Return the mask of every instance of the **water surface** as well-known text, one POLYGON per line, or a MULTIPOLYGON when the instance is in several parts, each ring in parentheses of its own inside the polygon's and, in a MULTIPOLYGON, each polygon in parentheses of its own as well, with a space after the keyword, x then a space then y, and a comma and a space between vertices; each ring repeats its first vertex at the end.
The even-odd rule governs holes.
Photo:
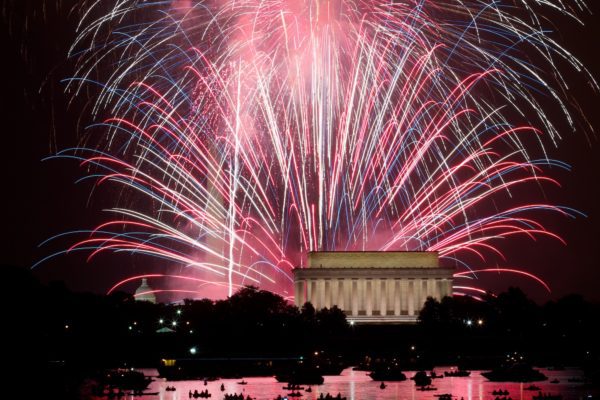
MULTIPOLYGON (((371 380, 365 371, 355 371, 349 368, 339 376, 326 376, 324 384, 312 386, 313 393, 302 392, 304 396, 289 399, 317 400, 321 393, 335 395, 339 393, 348 400, 436 400, 435 394, 450 393, 459 400, 493 400, 497 397, 491 393, 497 389, 509 390, 511 400, 531 400, 538 392, 523 390, 531 383, 504 383, 490 382, 480 375, 480 371, 472 371, 471 377, 446 377, 442 379, 434 379, 432 385, 439 390, 425 392, 416 390, 414 382, 409 379, 403 382, 386 382, 387 387, 383 390, 379 388, 380 383, 371 380)), ((156 377, 146 392, 159 392, 158 395, 141 397, 125 396, 120 399, 134 400, 132 399, 189 400, 189 391, 208 389, 212 395, 211 400, 222 400, 225 393, 242 393, 258 400, 273 400, 279 395, 285 396, 289 391, 282 389, 286 384, 278 382, 273 377, 244 378, 246 385, 239 385, 240 379, 226 379, 210 382, 205 387, 203 381, 178 381, 170 382, 156 377), (166 386, 174 386, 177 391, 166 391, 166 386), (221 383, 226 387, 223 393, 220 389, 221 383)), ((548 381, 533 383, 545 393, 561 394, 564 400, 587 399, 591 392, 580 383, 568 382, 569 378, 579 378, 583 375, 579 369, 567 369, 558 371, 539 369, 549 377, 548 381), (561 383, 549 383, 556 378, 561 383)), ((157 376, 156 370, 143 370, 147 375, 157 376)), ((446 368, 436 368, 435 373, 442 374, 446 368)), ((414 376, 414 371, 404 372, 409 377, 414 376)), ((597 395, 598 391, 592 393, 597 395)))

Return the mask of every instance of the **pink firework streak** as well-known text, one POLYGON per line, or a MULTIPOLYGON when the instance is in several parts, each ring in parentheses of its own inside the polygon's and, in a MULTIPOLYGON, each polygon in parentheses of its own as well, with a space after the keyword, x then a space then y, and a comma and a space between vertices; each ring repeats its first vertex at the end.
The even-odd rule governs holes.
MULTIPOLYGON (((537 19, 528 24, 494 3, 444 0, 440 2, 409 1, 397 4, 386 1, 245 1, 178 1, 152 20, 157 5, 145 8, 125 0, 109 14, 84 26, 74 49, 88 42, 72 87, 89 81, 97 60, 119 53, 120 58, 100 92, 94 111, 106 110, 112 115, 94 131, 103 133, 102 146, 62 152, 58 157, 77 157, 99 185, 120 185, 128 194, 110 212, 116 217, 95 228, 67 251, 87 250, 90 259, 102 252, 123 252, 153 256, 163 260, 165 269, 185 267, 189 274, 143 275, 172 282, 187 280, 214 287, 224 297, 241 285, 250 284, 290 297, 293 266, 303 266, 305 252, 319 250, 423 250, 439 252, 445 264, 460 266, 456 278, 472 278, 505 260, 504 243, 524 238, 548 237, 563 241, 540 222, 544 212, 575 216, 570 208, 542 203, 521 203, 512 195, 525 189, 559 184, 544 172, 547 166, 565 167, 559 161, 533 158, 523 143, 537 143, 543 153, 543 137, 558 141, 558 133, 536 100, 534 85, 554 95, 556 90, 527 60, 516 57, 517 44, 546 56, 544 64, 554 69, 553 57, 561 57, 581 70, 578 60, 539 32, 537 19), (509 120, 515 109, 528 114, 544 129, 533 128, 527 117, 517 125, 509 120), (149 18, 148 24, 125 25, 125 16, 142 12, 149 18), (101 47, 98 41, 105 29, 110 38, 101 47)), ((517 273, 546 285, 539 277, 513 268, 493 268, 497 272, 517 273)), ((202 289, 175 288, 170 290, 201 296, 202 289)), ((571 10, 557 1, 553 6, 576 19, 571 10)), ((559 96, 553 96, 570 122, 570 115, 559 96)), ((456 293, 476 292, 482 288, 461 286, 456 293)), ((142 276, 119 281, 117 287, 142 276)))

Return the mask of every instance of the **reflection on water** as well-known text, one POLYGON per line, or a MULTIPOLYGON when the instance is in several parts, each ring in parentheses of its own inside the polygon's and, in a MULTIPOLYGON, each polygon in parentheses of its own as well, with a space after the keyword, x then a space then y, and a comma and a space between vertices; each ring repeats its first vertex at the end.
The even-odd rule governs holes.
MULTIPOLYGON (((495 396, 491 392, 496 389, 508 390, 512 400, 531 400, 536 393, 523 389, 531 384, 511 383, 496 383, 487 381, 478 371, 473 371, 470 377, 448 377, 433 380, 433 384, 438 390, 425 392, 416 390, 413 380, 401 382, 386 382, 387 386, 384 390, 379 388, 379 382, 372 381, 365 372, 347 369, 339 376, 327 376, 323 385, 313 386, 313 393, 303 392, 303 396, 295 399, 310 400, 317 400, 321 393, 331 393, 334 397, 338 393, 350 400, 437 400, 436 394, 450 393, 459 400, 494 400, 495 396)), ((207 389, 212 395, 211 400, 222 400, 224 393, 242 393, 258 400, 273 400, 279 395, 285 396, 289 391, 283 389, 286 384, 277 382, 274 378, 268 377, 244 378, 246 385, 237 384, 241 379, 227 379, 210 382, 205 387, 202 381, 182 381, 168 382, 160 378, 151 383, 146 392, 160 392, 154 396, 135 397, 135 399, 188 400, 190 391, 207 389), (174 386, 177 390, 172 392, 165 390, 167 386, 174 386), (223 382, 226 391, 221 392, 220 387, 223 382)), ((549 377, 548 381, 535 383, 544 393, 561 394, 564 400, 579 399, 586 399, 591 392, 579 383, 568 382, 569 378, 581 378, 581 370, 568 369, 561 371, 552 371, 541 369, 549 377), (560 383, 549 383, 556 378, 560 383)), ((156 370, 143 370, 147 375, 156 376, 156 370)), ((134 400, 134 396, 125 396, 120 399, 134 400)), ((444 368, 437 368, 437 374, 443 373, 444 368)), ((411 377, 415 372, 406 372, 407 377, 411 377)), ((599 394, 595 390, 594 395, 599 394)))

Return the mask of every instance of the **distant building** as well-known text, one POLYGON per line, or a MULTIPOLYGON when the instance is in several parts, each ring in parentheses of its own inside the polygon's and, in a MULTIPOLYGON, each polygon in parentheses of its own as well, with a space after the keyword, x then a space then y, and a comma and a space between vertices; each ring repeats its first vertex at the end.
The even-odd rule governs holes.
POLYGON ((300 307, 308 301, 317 309, 335 305, 345 312, 349 321, 361 323, 388 323, 415 322, 419 312, 428 296, 438 299, 452 295, 452 284, 453 268, 440 268, 438 252, 310 252, 308 256, 307 268, 294 268, 295 298, 296 305, 300 307))
POLYGON ((156 298, 152 288, 148 285, 147 280, 148 279, 144 278, 143 277, 141 285, 138 288, 135 293, 135 300, 138 301, 148 301, 152 303, 156 303, 156 298))

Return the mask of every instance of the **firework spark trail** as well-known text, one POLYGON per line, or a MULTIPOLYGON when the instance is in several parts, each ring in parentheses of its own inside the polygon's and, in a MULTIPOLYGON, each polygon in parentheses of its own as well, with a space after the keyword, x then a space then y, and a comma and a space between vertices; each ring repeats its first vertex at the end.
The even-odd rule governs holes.
POLYGON ((112 114, 100 127, 104 136, 101 147, 62 152, 57 156, 79 158, 97 182, 122 185, 130 195, 160 206, 147 210, 115 206, 116 219, 98 227, 68 250, 87 250, 91 257, 103 251, 120 251, 153 255, 207 273, 201 278, 231 289, 250 282, 285 295, 289 294, 291 266, 303 264, 302 252, 314 250, 435 250, 452 262, 474 253, 485 266, 502 257, 501 239, 515 236, 560 238, 537 221, 536 216, 545 211, 574 217, 575 210, 547 204, 505 204, 514 189, 526 185, 558 184, 544 173, 545 166, 565 167, 559 161, 533 158, 524 144, 534 137, 544 155, 543 136, 555 143, 560 137, 552 119, 545 114, 538 93, 547 93, 571 124, 574 119, 559 92, 566 85, 554 59, 563 60, 587 74, 577 59, 546 35, 535 10, 544 5, 577 20, 577 10, 585 7, 584 3, 534 0, 515 1, 525 15, 495 1, 408 1, 401 4, 380 0, 295 1, 271 0, 168 2, 145 3, 132 0, 122 0, 96 20, 83 19, 80 36, 72 50, 82 60, 69 88, 78 92, 106 59, 115 59, 92 112, 112 114), (514 113, 544 129, 509 122, 514 113), (535 56, 522 57, 527 50, 535 56))

